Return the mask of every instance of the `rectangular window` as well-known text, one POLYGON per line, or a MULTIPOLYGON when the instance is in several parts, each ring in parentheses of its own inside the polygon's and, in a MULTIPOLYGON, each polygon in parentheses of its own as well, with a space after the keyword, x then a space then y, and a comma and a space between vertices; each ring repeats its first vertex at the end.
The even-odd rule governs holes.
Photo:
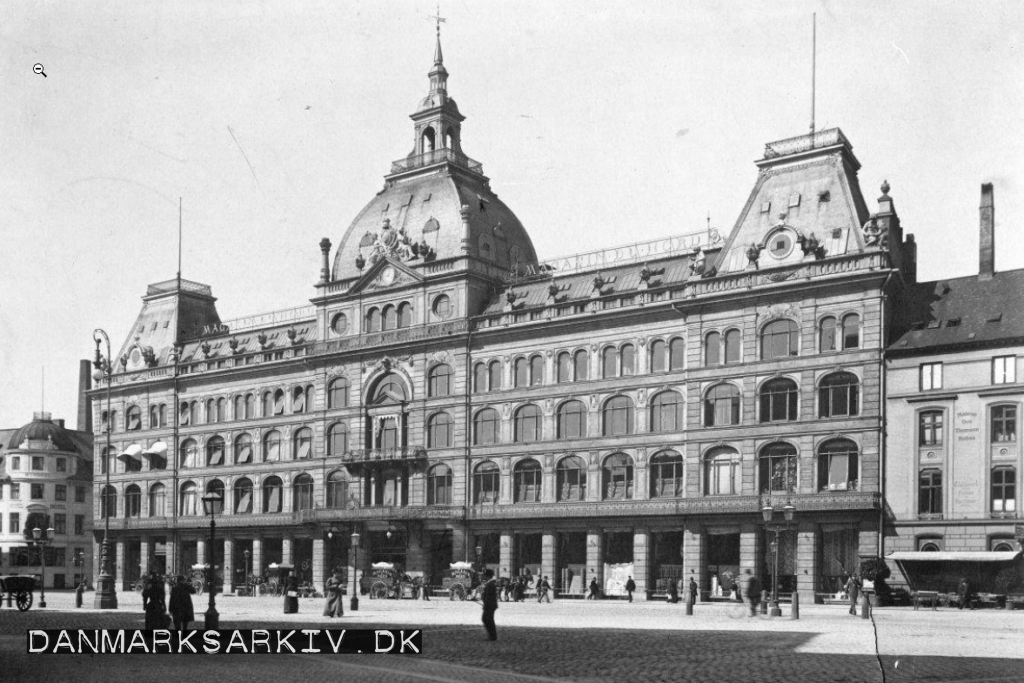
POLYGON ((44 466, 43 457, 39 456, 32 456, 31 461, 31 466, 33 471, 44 471, 44 466))
POLYGON ((66 458, 57 458, 56 463, 56 472, 67 472, 66 462, 66 458))
POLYGON ((76 486, 75 491, 75 503, 82 503, 86 502, 86 488, 83 486, 76 486))
POLYGON ((993 443, 1016 442, 1016 433, 1017 407, 1014 405, 1002 405, 991 408, 991 437, 993 443))
POLYGON ((993 358, 992 379, 992 384, 1011 384, 1016 382, 1015 375, 1016 356, 1002 356, 993 358))
POLYGON ((55 487, 55 501, 67 501, 67 485, 57 484, 55 487))
POLYGON ((20 513, 16 512, 12 512, 9 516, 9 524, 8 533, 10 534, 21 533, 20 518, 20 513))
POLYGON ((11 470, 20 470, 20 456, 11 456, 11 470))
POLYGON ((15 501, 20 499, 20 483, 12 483, 10 486, 10 500, 15 501))
POLYGON ((992 469, 991 490, 991 509, 993 513, 1002 514, 1015 512, 1016 490, 1016 471, 1015 467, 1002 466, 992 469))
POLYGON ((943 442, 943 413, 940 411, 928 411, 920 413, 919 422, 919 444, 921 447, 932 446, 941 446, 943 442))
POLYGON ((38 484, 34 483, 30 485, 31 487, 30 494, 32 500, 42 500, 44 497, 44 484, 38 484))
POLYGON ((938 515, 942 513, 942 471, 935 469, 929 469, 920 471, 919 480, 919 514, 926 515, 938 515))
POLYGON ((921 390, 942 389, 942 362, 937 363, 925 363, 920 366, 920 384, 921 390))
POLYGON ((710 493, 713 495, 734 495, 740 493, 740 487, 739 478, 740 474, 739 463, 729 459, 719 458, 711 462, 711 480, 710 493))
POLYGON ((55 534, 67 534, 67 515, 62 513, 54 513, 53 527, 55 534))
POLYGON ((84 532, 85 516, 83 515, 75 515, 74 522, 74 535, 84 535, 85 531, 84 532))

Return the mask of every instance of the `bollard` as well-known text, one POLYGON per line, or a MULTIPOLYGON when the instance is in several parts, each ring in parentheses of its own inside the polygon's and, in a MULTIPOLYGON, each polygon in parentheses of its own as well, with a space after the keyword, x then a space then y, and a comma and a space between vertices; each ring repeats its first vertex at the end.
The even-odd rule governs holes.
POLYGON ((685 616, 693 616, 693 609, 692 592, 687 589, 686 591, 685 610, 685 616))
POLYGON ((792 594, 791 609, 791 620, 799 620, 799 599, 798 594, 795 590, 792 594))
POLYGON ((760 615, 766 615, 768 612, 768 592, 763 590, 761 593, 760 610, 760 615))
POLYGON ((866 594, 861 594, 861 617, 864 619, 870 619, 870 609, 868 597, 866 594))

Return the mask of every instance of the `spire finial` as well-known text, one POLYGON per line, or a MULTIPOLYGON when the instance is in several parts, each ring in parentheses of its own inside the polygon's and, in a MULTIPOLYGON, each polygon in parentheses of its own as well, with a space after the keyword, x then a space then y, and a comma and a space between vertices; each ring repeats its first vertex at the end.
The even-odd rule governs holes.
POLYGON ((439 4, 438 2, 435 16, 430 14, 429 18, 436 20, 436 41, 435 60, 435 64, 443 64, 443 59, 440 41, 440 25, 442 22, 446 22, 446 18, 440 16, 439 4))

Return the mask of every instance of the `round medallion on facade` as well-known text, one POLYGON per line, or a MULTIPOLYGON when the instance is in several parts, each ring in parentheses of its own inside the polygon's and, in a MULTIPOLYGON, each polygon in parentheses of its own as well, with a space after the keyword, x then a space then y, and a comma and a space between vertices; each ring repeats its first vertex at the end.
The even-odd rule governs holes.
POLYGON ((339 335, 344 335, 347 331, 348 324, 346 315, 343 313, 338 313, 333 318, 331 324, 331 328, 333 332, 339 335))
POLYGON ((786 258, 792 253, 795 243, 794 235, 788 230, 778 230, 769 236, 766 244, 768 251, 772 257, 780 260, 786 258))
POLYGON ((383 284, 387 286, 393 283, 395 279, 396 275, 395 269, 390 266, 386 266, 381 272, 380 279, 383 284))
POLYGON ((452 314, 450 298, 445 293, 437 296, 434 300, 432 308, 435 315, 440 319, 448 319, 452 314))

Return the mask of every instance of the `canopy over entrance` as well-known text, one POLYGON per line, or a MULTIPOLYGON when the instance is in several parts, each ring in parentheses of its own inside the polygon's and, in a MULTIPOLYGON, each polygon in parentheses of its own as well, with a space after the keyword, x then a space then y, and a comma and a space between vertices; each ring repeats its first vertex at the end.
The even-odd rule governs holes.
POLYGON ((896 562, 912 591, 926 590, 954 594, 961 579, 966 578, 970 584, 972 592, 982 592, 1001 593, 996 584, 996 578, 1002 571, 1012 568, 1022 573, 1021 552, 985 551, 900 551, 889 554, 886 559, 896 562))

